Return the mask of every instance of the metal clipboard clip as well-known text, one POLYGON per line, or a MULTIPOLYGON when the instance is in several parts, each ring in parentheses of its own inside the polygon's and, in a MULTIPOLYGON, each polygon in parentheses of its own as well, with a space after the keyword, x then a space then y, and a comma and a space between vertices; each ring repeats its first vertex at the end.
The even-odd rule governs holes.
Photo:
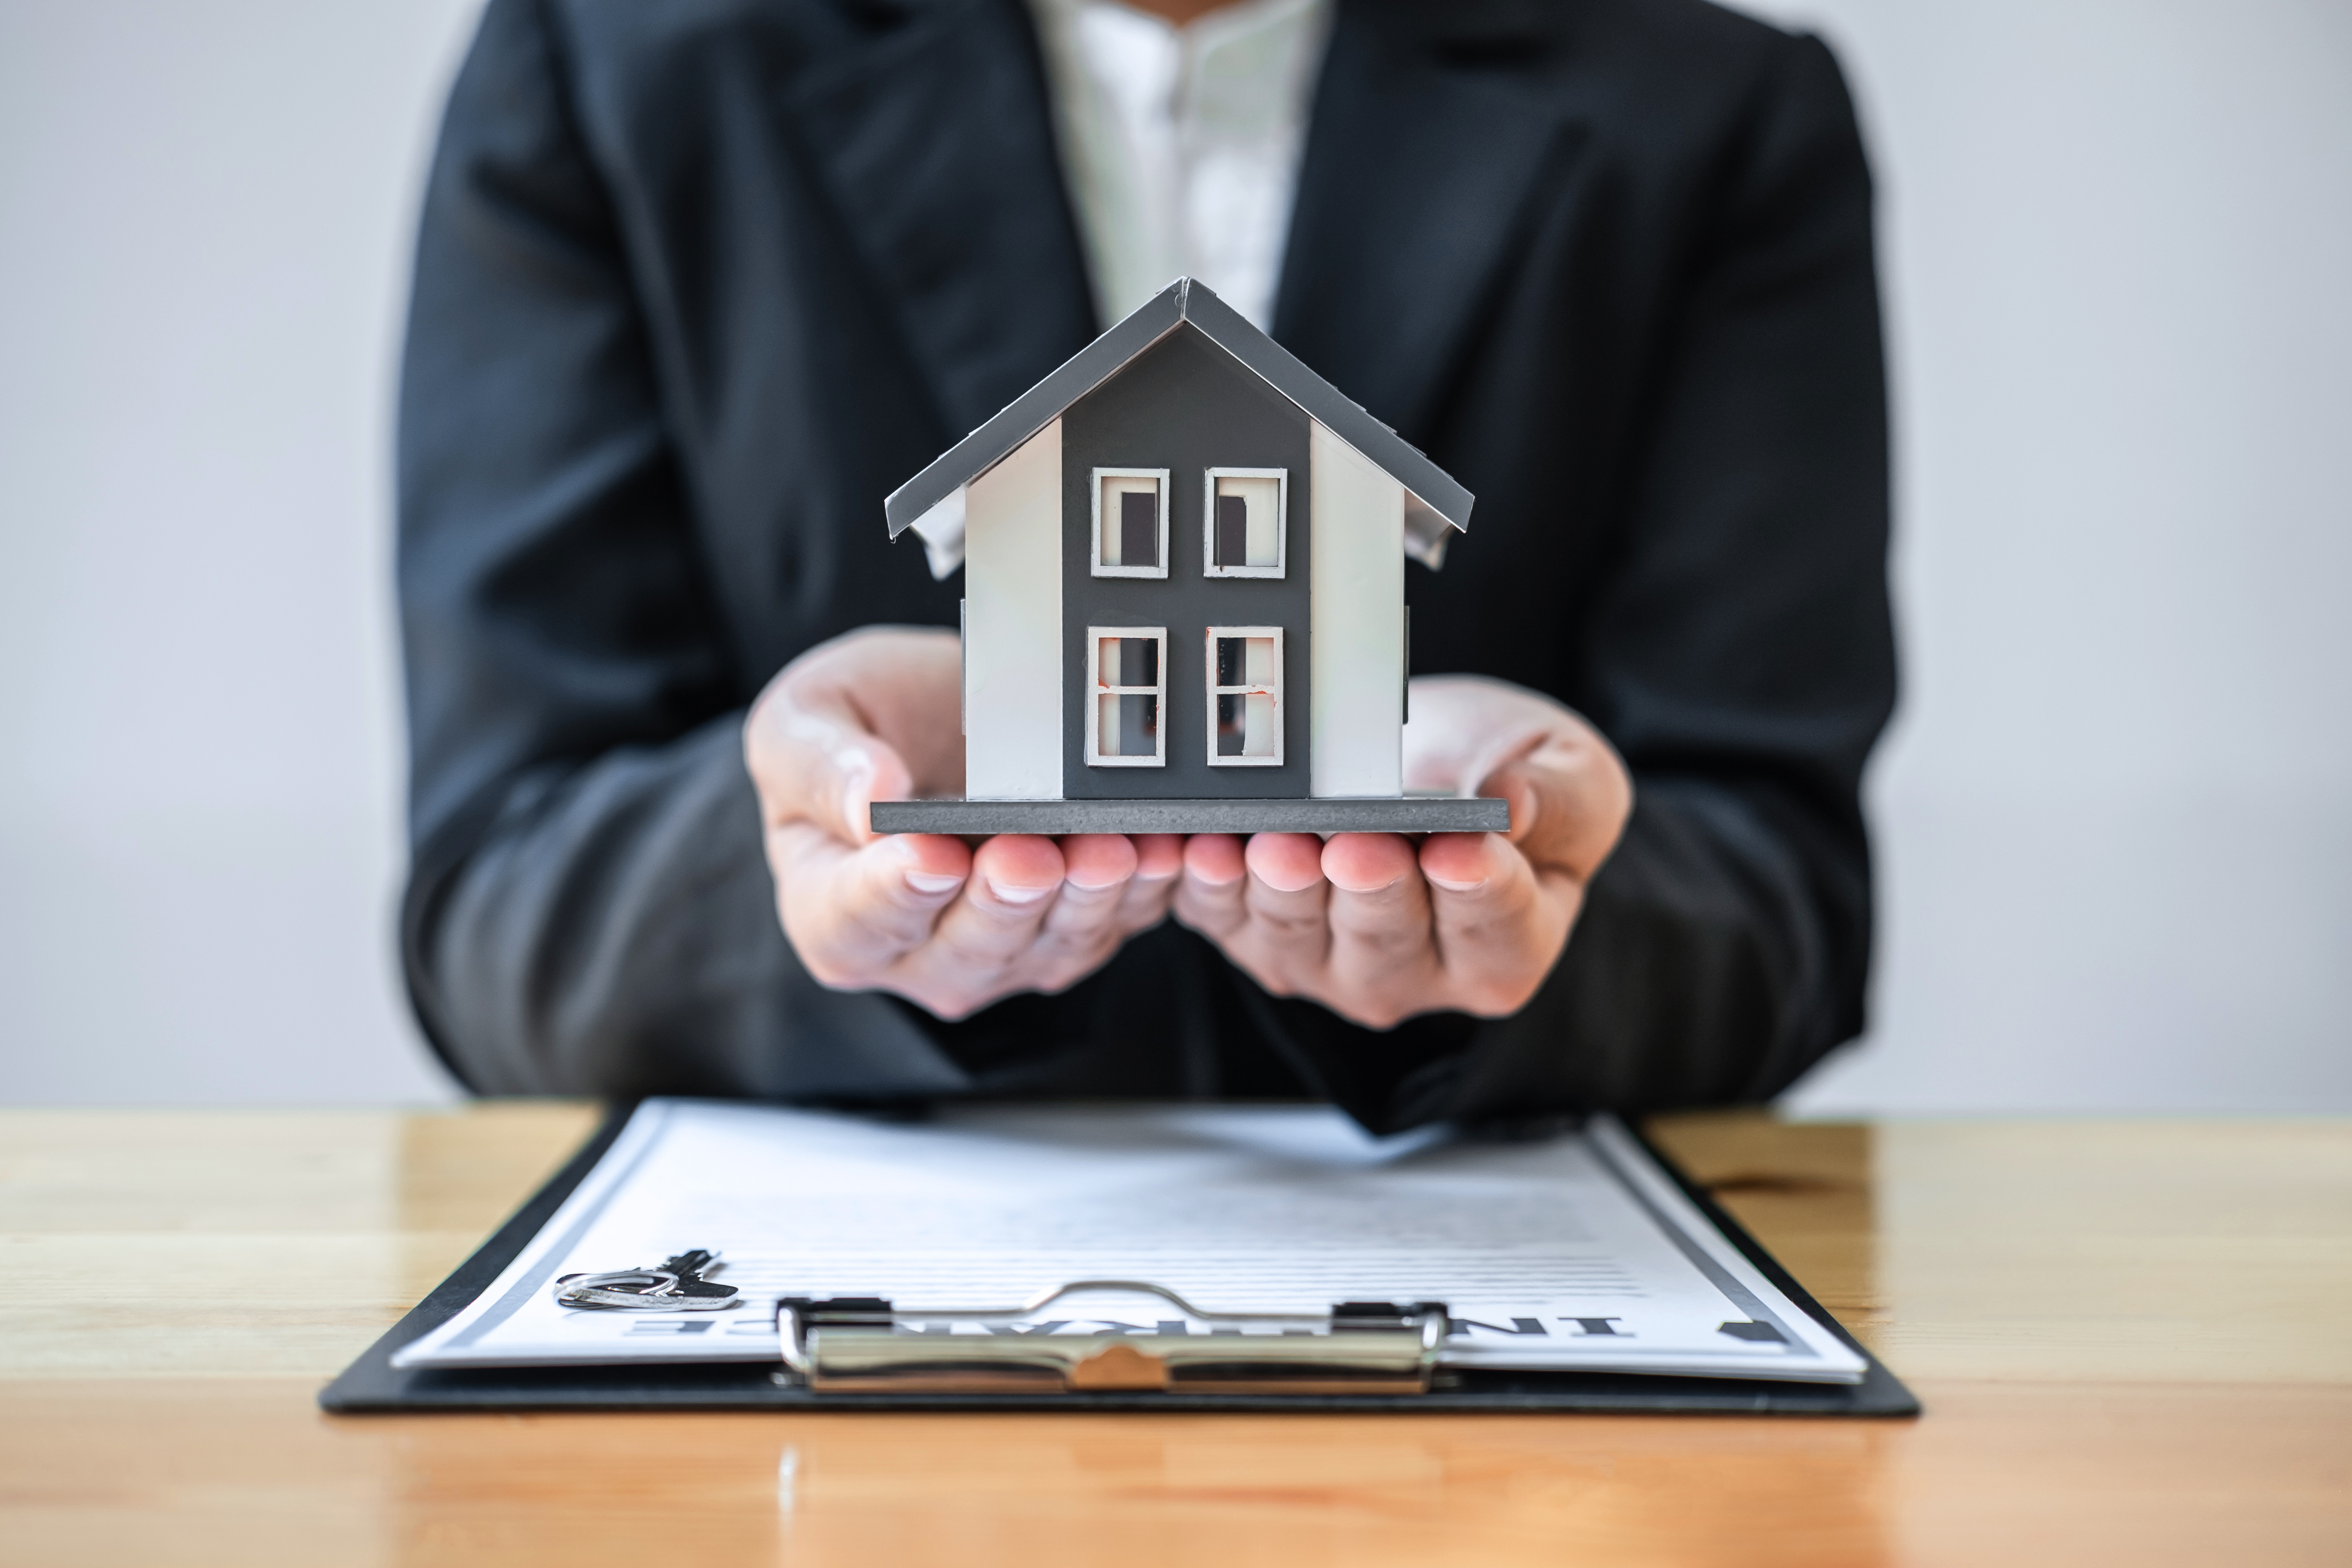
POLYGON ((1196 1307, 1171 1289, 1142 1280, 1082 1280, 1048 1290, 1016 1307, 903 1310, 880 1298, 782 1299, 776 1321, 784 1364, 814 1393, 990 1393, 1157 1392, 1302 1394, 1425 1394, 1451 1324, 1444 1303, 1342 1302, 1325 1314, 1211 1311, 1196 1307), (1160 1333, 954 1333, 954 1325, 1011 1324, 1074 1294, 1108 1292, 1156 1297, 1184 1313, 1188 1324, 1163 1325, 1160 1333), (1208 1325, 1208 1333, 1190 1333, 1189 1321, 1208 1325))

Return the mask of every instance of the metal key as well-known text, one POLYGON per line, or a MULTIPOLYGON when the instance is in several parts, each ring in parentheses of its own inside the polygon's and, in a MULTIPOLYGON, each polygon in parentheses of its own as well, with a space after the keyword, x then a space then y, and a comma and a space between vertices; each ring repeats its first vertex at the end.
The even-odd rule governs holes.
POLYGON ((715 1311, 738 1306, 740 1299, 737 1288, 706 1279, 720 1266, 717 1253, 703 1249, 692 1249, 666 1259, 660 1268, 564 1275, 558 1279, 553 1296, 560 1305, 573 1309, 676 1312, 715 1311))

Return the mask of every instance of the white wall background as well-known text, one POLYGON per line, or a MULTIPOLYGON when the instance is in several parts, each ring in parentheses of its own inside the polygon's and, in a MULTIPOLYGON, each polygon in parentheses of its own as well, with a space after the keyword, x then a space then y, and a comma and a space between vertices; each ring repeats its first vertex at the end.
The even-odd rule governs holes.
MULTIPOLYGON (((1906 708, 1874 783, 1887 892, 1875 1034, 1800 1091, 1805 1110, 2352 1109, 2352 8, 2336 0, 1773 0, 1772 14, 1824 30, 1854 77, 1881 172, 1899 426, 1906 708)), ((447 1093, 399 1006, 388 935, 398 866, 398 725, 386 574, 388 402, 412 209, 438 98, 471 18, 472 0, 0 0, 0 1102, 422 1100, 447 1093)))
POLYGON ((388 591, 390 394, 413 208, 438 98, 474 11, 469 0, 0 0, 0 1101, 234 1101, 415 1099, 447 1093, 400 1006, 389 938, 399 857, 397 688, 388 591))
POLYGON ((1907 665, 1906 706, 1874 779, 1886 895, 1874 1039, 1800 1091, 1806 1109, 2352 1109, 2352 6, 2332 0, 1785 0, 1775 10, 1831 37, 1854 77, 1881 175, 1900 464, 1896 581, 1907 665))

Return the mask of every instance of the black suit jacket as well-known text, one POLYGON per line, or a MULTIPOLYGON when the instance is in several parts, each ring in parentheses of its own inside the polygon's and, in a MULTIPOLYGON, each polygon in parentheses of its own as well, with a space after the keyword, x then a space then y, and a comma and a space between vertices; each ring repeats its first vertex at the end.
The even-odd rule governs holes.
POLYGON ((1014 998, 953 1026, 893 998, 819 988, 781 937, 738 739, 741 710, 776 668, 819 640, 875 621, 953 625, 960 583, 932 581, 918 547, 887 542, 881 498, 1097 332, 1036 49, 1019 0, 493 0, 453 95, 424 211, 401 405, 399 572, 413 752, 413 864, 402 923, 407 978, 424 1027, 457 1074, 480 1091, 702 1092, 854 1100, 981 1093, 1327 1094, 1374 1128, 1455 1115, 1743 1100, 1773 1094, 1861 1024, 1871 912, 1859 774, 1891 706, 1885 416, 1868 176, 1846 93, 1824 47, 1688 0, 1343 0, 1313 110, 1274 334, 1475 491, 1476 516, 1441 574, 1409 568, 1417 669, 1491 673, 1555 695, 1593 718, 1632 764, 1639 803, 1556 972, 1520 1016, 1496 1022, 1436 1015, 1378 1034, 1260 991, 1190 933, 1165 925, 1063 996, 1014 998))

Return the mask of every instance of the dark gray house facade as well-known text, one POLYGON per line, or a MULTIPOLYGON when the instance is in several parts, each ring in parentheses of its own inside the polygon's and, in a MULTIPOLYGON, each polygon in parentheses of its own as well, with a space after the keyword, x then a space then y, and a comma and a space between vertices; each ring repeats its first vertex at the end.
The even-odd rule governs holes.
MULTIPOLYGON (((1062 792, 1065 798, 1302 798, 1309 795, 1311 662, 1305 655, 1310 630, 1311 530, 1292 530, 1290 514, 1311 515, 1310 418, 1195 330, 1166 335, 1062 415, 1062 792), (1162 575, 1117 574, 1103 570, 1105 553, 1140 564, 1136 550, 1097 548, 1105 490, 1130 514, 1166 512, 1162 575), (1102 677, 1145 674, 1138 668, 1105 670, 1105 648, 1088 647, 1099 628, 1134 628, 1165 634, 1165 664, 1145 691, 1111 690, 1102 677), (1277 561, 1250 574, 1218 571, 1218 511, 1224 511, 1223 553, 1247 565, 1248 508, 1266 496, 1277 561)), ((1159 657, 1155 637, 1129 637, 1111 653, 1126 664, 1159 657)))

